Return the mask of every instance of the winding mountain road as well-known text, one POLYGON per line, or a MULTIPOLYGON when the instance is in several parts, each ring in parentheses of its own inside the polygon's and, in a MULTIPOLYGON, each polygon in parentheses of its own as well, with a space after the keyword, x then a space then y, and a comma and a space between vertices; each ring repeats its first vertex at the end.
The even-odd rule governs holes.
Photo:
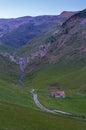
POLYGON ((47 108, 40 103, 38 99, 37 94, 33 94, 33 97, 34 101, 39 108, 44 111, 55 114, 55 113, 57 113, 52 110, 47 109, 47 108))
POLYGON ((44 106, 39 102, 37 94, 34 93, 34 88, 32 91, 31 89, 32 96, 33 94, 33 99, 35 103, 41 110, 51 113, 55 114, 59 113, 68 115, 72 115, 71 114, 63 111, 57 110, 50 110, 44 106))

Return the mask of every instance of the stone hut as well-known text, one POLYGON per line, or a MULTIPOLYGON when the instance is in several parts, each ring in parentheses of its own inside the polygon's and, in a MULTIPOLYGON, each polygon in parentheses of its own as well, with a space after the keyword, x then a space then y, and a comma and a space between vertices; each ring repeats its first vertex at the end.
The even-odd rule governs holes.
POLYGON ((63 91, 58 91, 56 92, 51 92, 51 96, 57 98, 65 98, 65 92, 63 91))

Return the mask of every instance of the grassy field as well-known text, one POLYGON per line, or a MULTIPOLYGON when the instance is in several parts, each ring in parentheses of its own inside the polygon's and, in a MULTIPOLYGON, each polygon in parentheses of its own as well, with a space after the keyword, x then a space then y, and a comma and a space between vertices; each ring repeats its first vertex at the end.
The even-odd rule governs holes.
POLYGON ((0 79, 6 80, 10 82, 14 82, 18 80, 20 73, 20 71, 19 66, 14 63, 11 62, 6 58, 0 55, 0 79))
POLYGON ((55 115, 50 114, 39 111, 36 111, 36 110, 24 107, 22 107, 18 105, 9 104, 5 102, 0 102, 0 130, 60 130, 58 129, 63 130, 85 130, 86 126, 86 122, 78 120, 74 120, 63 116, 62 117, 58 115, 57 116, 55 115))
POLYGON ((25 88, 23 88, 17 84, 11 83, 10 81, 10 83, 6 81, 0 80, 0 130, 35 130, 58 130, 56 129, 65 130, 81 130, 86 128, 86 122, 84 121, 79 120, 70 118, 66 116, 60 115, 55 115, 43 112, 38 108, 37 107, 34 102, 31 94, 30 93, 30 89, 31 89, 29 85, 25 88))
POLYGON ((14 84, 10 82, 10 83, 6 81, 1 81, 0 79, 0 101, 6 102, 9 103, 16 104, 22 106, 33 108, 35 108, 35 106, 32 100, 32 95, 31 95, 29 90, 25 88, 23 88, 17 84, 14 84))
POLYGON ((63 67, 62 69, 58 68, 57 65, 52 65, 54 66, 48 66, 47 68, 40 71, 33 76, 34 77, 32 81, 32 89, 33 87, 38 95, 39 99, 43 105, 44 104, 47 107, 51 109, 57 109, 65 111, 72 113, 86 116, 86 67, 72 68, 63 67), (65 91, 66 97, 63 99, 56 99, 51 97, 50 95, 52 91, 65 91))
MULTIPOLYGON (((0 83, 0 130, 7 130, 5 129, 12 130, 29 130, 27 129, 34 130, 40 130, 38 129, 45 130, 58 130, 56 129, 65 130, 81 130, 86 128, 86 122, 84 121, 79 120, 70 118, 62 115, 56 115, 50 114, 43 112, 37 108, 37 107, 34 103, 32 96, 29 91, 30 90, 29 85, 27 88, 23 88, 15 84, 9 83, 2 81, 0 83)), ((52 102, 56 104, 57 103, 53 100, 52 102)), ((48 108, 49 107, 52 105, 48 104, 48 108)), ((45 104, 45 100, 42 98, 44 100, 44 104, 45 104)), ((41 99, 41 94, 40 97, 41 99)), ((50 104, 49 100, 48 101, 50 104)), ((65 105, 67 104, 66 102, 65 105)), ((60 101, 59 102, 60 104, 60 101)))
POLYGON ((86 67, 79 68, 75 69, 65 68, 61 69, 55 65, 48 66, 47 68, 43 68, 39 71, 38 69, 34 74, 27 75, 26 79, 25 80, 26 86, 25 88, 20 86, 18 82, 19 74, 19 69, 17 65, 13 64, 7 60, 0 56, 0 61, 1 59, 2 63, 0 66, 0 130, 60 130, 85 130, 86 126, 86 122, 79 119, 73 119, 73 118, 58 114, 56 115, 50 114, 42 111, 38 108, 37 107, 33 100, 33 98, 30 92, 30 91, 33 87, 36 91, 38 95, 38 97, 42 104, 46 106, 50 109, 59 109, 65 111, 79 114, 84 115, 86 115, 86 105, 85 100, 86 102, 85 87, 86 83, 85 78, 86 67), (58 100, 50 97, 50 92, 53 90, 51 89, 54 85, 55 86, 55 90, 64 90, 65 92, 67 97, 64 99, 60 99, 58 100))

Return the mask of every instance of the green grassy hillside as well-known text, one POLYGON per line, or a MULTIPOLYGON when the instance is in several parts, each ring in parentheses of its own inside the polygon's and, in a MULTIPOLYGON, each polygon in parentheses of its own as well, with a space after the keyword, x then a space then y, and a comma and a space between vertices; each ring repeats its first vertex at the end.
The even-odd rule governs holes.
MULTIPOLYGON (((3 130, 9 129, 10 130, 29 130, 27 129, 34 130, 39 130, 37 129, 46 130, 55 130, 59 129, 66 130, 72 130, 72 129, 76 130, 81 130, 86 128, 86 122, 77 119, 73 119, 66 116, 60 115, 54 115, 43 112, 37 108, 37 107, 34 102, 31 93, 30 95, 30 90, 34 87, 36 91, 41 102, 49 108, 52 109, 54 108, 63 110, 68 111, 70 111, 70 104, 79 105, 81 99, 84 103, 85 103, 83 99, 84 95, 83 91, 82 93, 81 92, 78 94, 79 99, 77 98, 75 99, 73 96, 74 94, 76 98, 77 96, 75 93, 76 89, 78 92, 78 88, 74 86, 73 85, 71 89, 71 84, 69 87, 69 83, 70 82, 66 81, 68 76, 71 82, 72 80, 70 79, 75 78, 72 76, 75 76, 81 72, 85 72, 86 68, 84 68, 75 72, 73 70, 69 70, 66 68, 64 68, 64 71, 56 68, 58 67, 54 65, 55 66, 51 66, 39 72, 39 71, 33 75, 32 76, 33 80, 31 85, 31 79, 30 81, 28 80, 32 78, 31 77, 31 75, 28 79, 26 88, 22 88, 22 87, 15 83, 13 83, 13 76, 11 81, 7 79, 0 80, 0 129, 3 130), (55 88, 59 90, 61 89, 63 90, 60 86, 62 79, 64 79, 64 83, 63 81, 64 85, 65 83, 64 90, 67 92, 65 93, 70 92, 70 95, 66 95, 70 97, 69 98, 57 100, 58 99, 52 99, 49 94, 50 90, 48 90, 50 86, 57 84, 56 82, 58 78, 58 80, 59 88, 55 88), (80 99, 80 93, 83 95, 81 95, 82 98, 80 99), (70 87, 69 89, 66 88, 70 87), (75 102, 78 101, 77 103, 75 102), (45 77, 46 75, 46 79, 45 77)), ((82 112, 82 107, 84 106, 79 106, 81 107, 76 109, 79 110, 81 110, 82 112)), ((76 107, 73 108, 72 106, 73 112, 75 108, 76 107)), ((85 107, 84 110, 83 112, 85 112, 85 107)), ((80 76, 82 77, 84 74, 80 76)))
MULTIPOLYGON (((39 100, 50 109, 59 109, 71 112, 71 103, 73 103, 77 105, 82 102, 85 103, 84 95, 86 94, 82 91, 86 88, 81 86, 83 86, 83 83, 85 86, 85 80, 80 87, 77 81, 76 84, 79 88, 74 85, 74 86, 71 85, 72 79, 75 81, 73 77, 77 75, 81 72, 83 72, 83 76, 81 73, 81 77, 77 78, 82 80, 82 77, 85 78, 84 75, 86 68, 80 69, 82 70, 76 69, 78 70, 73 69, 71 70, 66 67, 63 68, 56 65, 52 65, 49 67, 40 69, 40 71, 37 71, 33 74, 27 75, 26 79, 25 80, 26 86, 27 87, 23 88, 17 83, 19 74, 18 68, 19 67, 9 61, 1 56, 0 56, 0 61, 2 61, 2 64, 0 64, 0 130, 7 130, 5 129, 12 130, 29 130, 27 129, 34 130, 39 130, 37 129, 46 130, 55 130, 59 129, 66 130, 73 130, 71 129, 78 130, 85 129, 86 125, 86 123, 85 122, 78 119, 73 119, 73 118, 62 115, 55 115, 46 113, 41 111, 35 104, 33 100, 33 98, 30 92, 31 89, 34 88, 38 94, 39 100), (50 92, 49 88, 53 85, 56 85, 54 84, 59 84, 59 88, 55 88, 59 90, 61 90, 60 89, 65 91, 67 96, 67 98, 58 100, 58 103, 56 99, 52 99, 50 96, 50 92), (76 97, 80 97, 75 99, 77 100, 75 100, 74 96, 76 97), (64 86, 61 89, 60 86, 64 86), (66 79, 69 78, 69 81, 66 79), (74 93, 77 91, 77 94, 74 93)), ((77 107, 73 107, 72 112, 76 112, 77 111, 85 115, 85 104, 79 108, 75 109, 77 107), (83 111, 83 113, 82 113, 82 109, 83 111), (84 106, 84 110, 83 107, 84 106)))
POLYGON ((86 122, 85 122, 78 120, 74 120, 66 117, 66 119, 64 116, 62 117, 58 115, 59 116, 57 116, 50 114, 47 113, 47 114, 43 112, 37 111, 34 110, 29 108, 23 107, 17 105, 9 104, 4 102, 0 102, 0 130, 7 130, 5 129, 12 130, 59 130, 57 129, 64 130, 83 130, 81 129, 85 130, 86 126, 86 122))
POLYGON ((31 87, 34 88, 37 93, 40 100, 45 106, 51 109, 57 109, 69 112, 75 114, 79 115, 83 116, 82 115, 86 116, 86 82, 86 66, 79 66, 79 64, 75 66, 75 63, 73 66, 72 63, 69 67, 69 65, 62 65, 54 64, 56 65, 51 65, 44 68, 36 72, 31 75, 28 75, 27 78, 28 79, 27 84, 32 78, 31 87), (66 96, 64 99, 56 99, 51 97, 50 94, 54 91, 64 91, 66 96))
POLYGON ((19 68, 19 66, 14 63, 10 62, 7 58, 4 58, 4 57, 0 55, 0 79, 3 79, 1 80, 5 79, 5 80, 10 82, 11 81, 16 81, 18 79, 20 71, 19 68))

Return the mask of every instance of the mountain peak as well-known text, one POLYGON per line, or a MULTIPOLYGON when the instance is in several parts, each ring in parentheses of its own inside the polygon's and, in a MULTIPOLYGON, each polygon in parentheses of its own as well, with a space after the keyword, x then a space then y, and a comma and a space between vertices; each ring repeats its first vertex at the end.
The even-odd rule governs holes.
POLYGON ((64 11, 59 15, 62 17, 70 17, 76 13, 78 12, 76 11, 64 11))

